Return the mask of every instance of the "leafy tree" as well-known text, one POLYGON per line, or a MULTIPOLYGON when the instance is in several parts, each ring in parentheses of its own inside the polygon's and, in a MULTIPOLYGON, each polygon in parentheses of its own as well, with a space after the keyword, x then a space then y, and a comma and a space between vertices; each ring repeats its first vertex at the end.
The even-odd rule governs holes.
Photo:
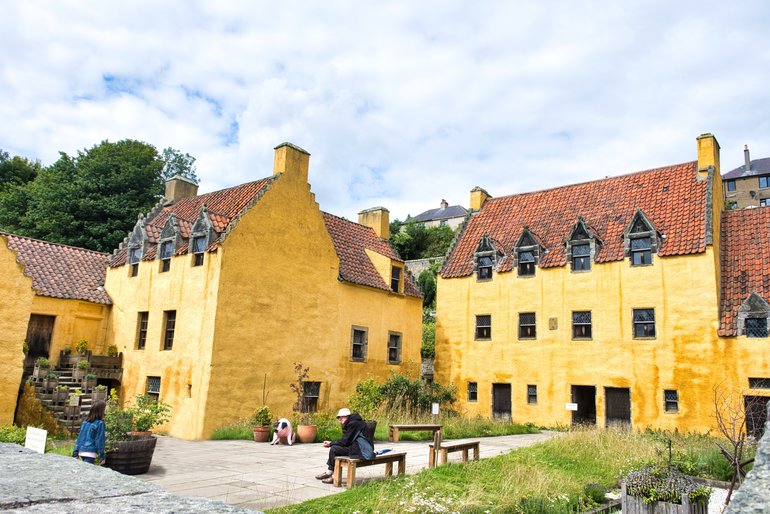
POLYGON ((436 280, 435 273, 430 269, 426 269, 419 274, 418 279, 418 285, 423 294, 423 302, 424 308, 435 308, 436 288, 436 280))
POLYGON ((408 260, 444 256, 456 234, 449 226, 436 226, 426 228, 423 224, 410 221, 404 224, 396 220, 391 225, 391 234, 390 241, 403 259, 408 260), (396 225, 399 230, 393 230, 396 225))
POLYGON ((198 183, 198 178, 196 174, 195 158, 188 153, 183 154, 179 151, 171 147, 167 147, 162 151, 161 158, 164 164, 161 174, 163 181, 168 180, 174 176, 179 175, 192 180, 198 183))
POLYGON ((34 180, 41 169, 41 164, 37 161, 31 161, 27 158, 16 156, 11 157, 8 153, 0 149, 0 193, 8 190, 15 186, 23 185, 34 180))

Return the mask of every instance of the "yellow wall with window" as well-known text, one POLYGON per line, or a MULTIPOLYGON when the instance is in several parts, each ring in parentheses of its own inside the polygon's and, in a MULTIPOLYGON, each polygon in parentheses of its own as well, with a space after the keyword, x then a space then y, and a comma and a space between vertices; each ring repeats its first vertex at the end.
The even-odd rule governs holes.
POLYGON ((53 365, 58 364, 59 352, 65 348, 69 348, 73 350, 77 341, 84 339, 88 342, 88 348, 95 355, 106 355, 107 351, 106 337, 109 318, 110 306, 86 301, 39 296, 35 295, 30 312, 35 314, 55 317, 49 355, 53 365))

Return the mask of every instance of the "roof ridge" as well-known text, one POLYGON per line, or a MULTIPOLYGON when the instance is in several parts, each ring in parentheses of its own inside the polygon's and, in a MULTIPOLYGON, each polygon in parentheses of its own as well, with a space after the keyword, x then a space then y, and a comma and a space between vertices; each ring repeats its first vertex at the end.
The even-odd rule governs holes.
POLYGON ((486 203, 518 196, 523 196, 547 192, 600 182, 604 182, 618 180, 632 176, 661 171, 661 170, 670 169, 697 163, 696 159, 680 163, 627 173, 621 175, 611 176, 571 184, 567 184, 550 188, 511 194, 495 197, 490 197, 486 203))
POLYGON ((0 235, 10 236, 43 243, 72 249, 95 254, 100 255, 109 256, 111 253, 102 252, 72 245, 61 243, 53 242, 21 235, 0 230, 0 235))

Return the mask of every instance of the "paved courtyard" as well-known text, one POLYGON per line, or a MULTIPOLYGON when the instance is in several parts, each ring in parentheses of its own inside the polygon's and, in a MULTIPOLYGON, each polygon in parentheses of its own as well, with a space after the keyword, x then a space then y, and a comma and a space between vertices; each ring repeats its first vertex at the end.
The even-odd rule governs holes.
MULTIPOLYGON (((313 477, 324 470, 328 452, 321 443, 278 446, 247 441, 187 441, 166 437, 159 437, 149 473, 136 477, 154 483, 168 491, 183 496, 210 498, 243 508, 263 510, 344 491, 321 482, 313 477)), ((480 458, 488 458, 543 441, 555 436, 556 432, 544 432, 539 434, 533 434, 480 438, 480 458)), ((407 451, 407 474, 416 473, 428 466, 428 441, 388 443, 378 441, 375 449, 390 448, 395 452, 407 451)), ((384 465, 361 468, 356 474, 358 481, 384 476, 384 465)), ((460 453, 450 454, 450 461, 459 461, 460 453)))

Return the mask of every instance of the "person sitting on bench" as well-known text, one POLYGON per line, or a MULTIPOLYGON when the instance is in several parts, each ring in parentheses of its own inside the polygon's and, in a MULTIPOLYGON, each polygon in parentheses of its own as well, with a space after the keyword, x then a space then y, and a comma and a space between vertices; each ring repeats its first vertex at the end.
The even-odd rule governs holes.
POLYGON ((366 439, 366 425, 361 416, 357 413, 353 413, 347 408, 341 408, 338 413, 337 418, 342 425, 343 435, 340 440, 332 441, 324 441, 323 446, 329 448, 329 454, 327 462, 327 471, 326 471, 314 477, 324 482, 329 484, 333 483, 333 472, 335 464, 335 458, 339 456, 349 456, 353 458, 373 458, 373 449, 370 443, 366 439))

